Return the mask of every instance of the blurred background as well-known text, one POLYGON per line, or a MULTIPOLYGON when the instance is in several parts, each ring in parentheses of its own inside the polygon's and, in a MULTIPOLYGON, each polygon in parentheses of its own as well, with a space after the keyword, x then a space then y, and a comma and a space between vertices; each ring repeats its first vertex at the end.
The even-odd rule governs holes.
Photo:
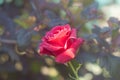
MULTIPOLYGON (((65 65, 61 64, 55 63, 53 57, 43 56, 41 56, 37 53, 39 53, 39 44, 41 40, 41 38, 48 30, 57 25, 62 25, 67 24, 67 23, 71 25, 71 27, 76 27, 78 30, 78 35, 82 37, 85 33, 90 34, 94 26, 92 25, 99 25, 100 27, 104 27, 108 26, 108 19, 111 17, 115 17, 119 19, 120 17, 120 0, 0 0, 0 80, 72 80, 68 78, 69 71, 70 71, 65 65)), ((84 75, 80 73, 79 73, 81 76, 81 80, 118 80, 120 79, 118 76, 114 78, 110 78, 109 73, 104 69, 105 74, 103 74, 105 78, 100 78, 99 74, 102 74, 102 70, 98 65, 89 63, 85 66, 86 68, 89 72, 84 75)), ((120 56, 119 50, 118 53, 114 53, 113 55, 116 56, 120 56)), ((80 57, 78 56, 78 62, 82 62, 79 59, 80 57)), ((92 61, 94 58, 97 62, 96 58, 97 57, 92 57, 92 61)), ((87 71, 83 70, 82 72, 83 74, 87 71)), ((117 69, 116 68, 116 72, 118 70, 120 73, 120 70, 117 69)), ((119 41, 118 39, 118 43, 120 44, 119 41)), ((117 61, 120 61, 118 58, 117 61)), ((113 64, 111 65, 115 65, 117 64, 113 64)), ((84 58, 83 56, 81 59, 84 58)), ((87 55, 82 55, 85 56, 87 55)), ((105 64, 108 62, 104 63, 105 64)), ((112 63, 111 61, 110 64, 112 63)))

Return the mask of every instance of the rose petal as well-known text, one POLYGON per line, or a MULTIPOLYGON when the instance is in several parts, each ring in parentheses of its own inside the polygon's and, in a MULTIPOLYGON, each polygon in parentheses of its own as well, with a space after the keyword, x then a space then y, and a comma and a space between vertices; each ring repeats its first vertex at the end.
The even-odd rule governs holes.
POLYGON ((51 31, 47 33, 46 37, 45 38, 47 38, 48 42, 54 45, 58 45, 64 47, 64 45, 67 39, 70 36, 71 28, 70 28, 70 25, 67 24, 67 25, 64 25, 64 26, 56 26, 56 28, 53 28, 51 31), (59 30, 59 31, 58 31, 59 30), (57 32, 56 31, 57 31, 57 32), (56 33, 56 34, 55 34, 56 33), (51 37, 50 37, 51 36, 51 37))
POLYGON ((76 38, 76 29, 74 27, 71 31, 70 39, 71 38, 76 38))
POLYGON ((53 46, 53 45, 46 42, 43 42, 42 44, 42 48, 43 47, 49 51, 56 51, 63 48, 64 47, 57 46, 53 46))
POLYGON ((57 56, 56 57, 56 62, 61 63, 65 63, 69 61, 75 57, 75 53, 74 55, 73 51, 74 53, 73 48, 69 48, 71 49, 68 49, 64 52, 57 56))
POLYGON ((72 46, 71 44, 70 48, 74 48, 74 49, 76 52, 78 48, 83 44, 84 40, 81 38, 77 38, 73 44, 72 42, 72 46))
POLYGON ((76 29, 72 29, 71 32, 70 36, 66 41, 66 42, 64 46, 65 49, 69 47, 70 45, 71 47, 71 44, 75 41, 76 37, 76 29))
POLYGON ((39 54, 41 55, 45 54, 49 55, 53 55, 53 53, 44 48, 42 45, 39 46, 40 52, 39 54))
POLYGON ((75 57, 77 50, 79 47, 80 45, 81 47, 81 44, 85 41, 83 39, 79 38, 77 39, 76 39, 74 43, 70 46, 70 48, 65 51, 57 56, 56 57, 56 62, 63 63, 65 63, 69 61, 75 57))
POLYGON ((50 30, 50 31, 46 33, 45 38, 47 38, 51 36, 53 37, 54 36, 56 38, 56 37, 58 38, 59 37, 61 36, 64 36, 64 35, 59 35, 61 33, 61 31, 64 31, 65 34, 67 30, 67 32, 71 31, 71 29, 69 24, 63 25, 63 26, 56 26, 50 30), (59 36, 57 37, 57 36, 59 36), (55 35, 55 36, 54 35, 55 35))
POLYGON ((60 26, 56 26, 49 31, 53 33, 58 30, 60 31, 64 29, 68 29, 66 30, 71 31, 70 25, 68 24, 60 26))
MULTIPOLYGON (((52 40, 48 42, 54 45, 57 45, 63 47, 64 47, 64 45, 66 41, 69 36, 67 35, 65 35, 65 36, 57 38, 53 40, 52 40)), ((62 34, 61 33, 61 35, 62 35, 62 34)))

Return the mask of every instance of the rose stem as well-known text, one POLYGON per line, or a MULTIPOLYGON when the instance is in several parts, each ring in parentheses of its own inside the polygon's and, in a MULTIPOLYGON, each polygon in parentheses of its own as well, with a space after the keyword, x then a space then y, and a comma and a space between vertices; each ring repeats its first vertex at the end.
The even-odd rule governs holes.
POLYGON ((79 80, 79 77, 74 67, 70 61, 69 60, 68 64, 72 70, 74 75, 75 75, 76 79, 77 80, 79 80))

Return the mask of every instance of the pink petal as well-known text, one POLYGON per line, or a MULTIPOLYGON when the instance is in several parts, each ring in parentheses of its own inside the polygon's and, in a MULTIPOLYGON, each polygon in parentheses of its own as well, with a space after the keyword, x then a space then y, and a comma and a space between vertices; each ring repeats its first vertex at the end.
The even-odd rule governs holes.
POLYGON ((65 36, 68 32, 71 32, 71 29, 69 24, 65 24, 67 25, 57 26, 56 26, 46 33, 45 37, 42 39, 43 41, 47 39, 50 41, 51 39, 50 38, 56 39, 57 38, 65 36))
POLYGON ((55 46, 46 42, 44 42, 42 43, 42 47, 43 47, 49 51, 56 51, 63 48, 64 47, 56 46, 55 46))
POLYGON ((44 54, 49 55, 53 55, 52 52, 51 52, 46 49, 41 45, 40 44, 39 50, 40 48, 40 53, 38 54, 43 55, 44 54))
POLYGON ((74 43, 70 46, 71 47, 57 56, 56 57, 56 62, 63 63, 65 63, 69 61, 75 57, 77 50, 81 45, 84 41, 83 39, 80 38, 76 39, 74 43))
POLYGON ((74 48, 74 51, 78 51, 76 50, 83 44, 84 40, 81 38, 77 38, 73 44, 72 42, 72 46, 71 44, 70 48, 74 48))
POLYGON ((65 24, 67 25, 57 26, 56 26, 49 31, 51 32, 55 32, 53 31, 59 30, 66 29, 70 31, 71 29, 69 24, 65 24))
POLYGON ((57 56, 56 57, 56 62, 61 63, 65 63, 69 61, 75 57, 75 54, 72 52, 74 52, 72 48, 68 49, 64 52, 57 56))
POLYGON ((71 32, 70 36, 69 37, 66 41, 65 45, 64 46, 65 49, 70 47, 73 42, 75 41, 76 37, 76 29, 72 29, 71 32))
POLYGON ((44 39, 43 37, 43 41, 45 41, 45 39, 47 39, 49 43, 53 44, 54 45, 58 45, 64 47, 64 45, 67 39, 70 35, 71 31, 70 25, 66 24, 68 25, 58 26, 57 26, 54 28, 49 32, 48 31, 46 35, 44 39), (59 31, 58 32, 58 30, 59 30, 59 31), (56 31, 57 31, 57 32, 56 33, 56 31))
POLYGON ((70 39, 71 38, 76 38, 76 29, 74 27, 71 31, 70 39))
POLYGON ((51 55, 56 56, 62 51, 64 51, 63 48, 64 47, 54 46, 51 44, 44 42, 42 44, 41 42, 39 49, 40 47, 40 53, 43 54, 51 55), (57 53, 56 54, 56 52, 57 52, 57 53))

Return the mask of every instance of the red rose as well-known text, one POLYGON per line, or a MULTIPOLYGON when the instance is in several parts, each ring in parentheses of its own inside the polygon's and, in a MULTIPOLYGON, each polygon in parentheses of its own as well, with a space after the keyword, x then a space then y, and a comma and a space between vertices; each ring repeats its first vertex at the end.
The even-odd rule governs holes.
POLYGON ((75 57, 77 49, 81 46, 84 41, 83 39, 79 38, 76 37, 76 29, 71 29, 69 24, 68 24, 61 26, 57 26, 52 29, 46 33, 45 37, 42 38, 42 43, 40 45, 40 54, 45 54, 55 56, 56 60, 56 62, 63 63, 65 63, 69 61, 75 57))

